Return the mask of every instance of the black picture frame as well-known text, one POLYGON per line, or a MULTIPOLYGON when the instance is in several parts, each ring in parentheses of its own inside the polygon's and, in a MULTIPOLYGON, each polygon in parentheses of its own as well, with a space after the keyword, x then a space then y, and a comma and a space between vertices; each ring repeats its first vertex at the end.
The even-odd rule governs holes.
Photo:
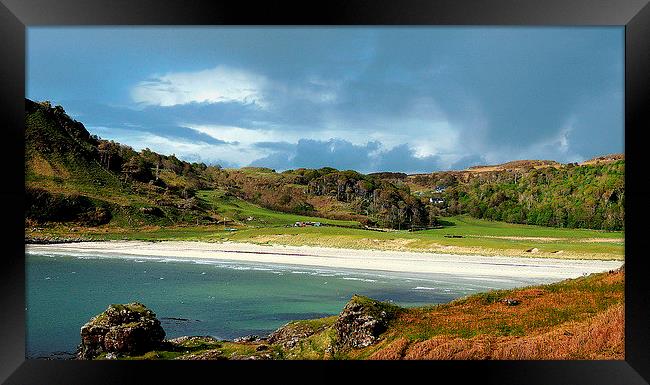
POLYGON ((2 122, 0 161, 3 171, 0 185, 3 251, 0 262, 0 380, 8 384, 52 384, 165 383, 175 377, 188 381, 200 374, 209 382, 226 380, 228 373, 246 381, 297 382, 355 380, 367 382, 384 379, 391 373, 410 381, 416 381, 415 374, 423 375, 425 380, 435 382, 451 373, 454 383, 547 384, 647 384, 650 379, 650 291, 644 268, 644 222, 650 211, 644 198, 650 191, 644 184, 645 158, 645 131, 649 129, 650 57, 650 7, 647 0, 454 0, 436 1, 414 0, 356 0, 303 2, 299 3, 271 1, 256 3, 230 1, 76 0, 0 0, 0 101, 2 122), (140 362, 108 361, 100 362, 25 360, 24 235, 24 120, 26 27, 50 25, 214 25, 526 25, 585 26, 616 25, 625 26, 625 108, 626 204, 625 361, 458 361, 392 362, 236 362, 214 361, 190 362, 140 362))

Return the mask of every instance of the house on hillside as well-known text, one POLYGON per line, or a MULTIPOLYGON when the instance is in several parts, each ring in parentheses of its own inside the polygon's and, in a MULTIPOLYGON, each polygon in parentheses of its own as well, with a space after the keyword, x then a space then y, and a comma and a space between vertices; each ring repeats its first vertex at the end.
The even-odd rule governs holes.
POLYGON ((321 222, 308 222, 298 221, 294 223, 294 227, 305 227, 310 226, 319 227, 321 226, 321 222))
POLYGON ((434 197, 430 198, 429 197, 429 202, 433 204, 444 204, 445 202, 444 198, 434 197))
POLYGON ((437 193, 441 193, 445 191, 447 187, 442 185, 440 186, 436 186, 435 188, 435 192, 437 193))

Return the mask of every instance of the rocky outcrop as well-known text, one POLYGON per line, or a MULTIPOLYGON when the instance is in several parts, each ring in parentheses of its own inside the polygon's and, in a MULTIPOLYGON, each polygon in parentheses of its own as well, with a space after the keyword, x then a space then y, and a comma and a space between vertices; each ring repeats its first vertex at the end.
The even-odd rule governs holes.
POLYGON ((78 359, 93 359, 102 353, 106 353, 115 356, 123 354, 143 353, 159 347, 165 337, 165 333, 154 313, 141 303, 136 302, 123 305, 117 304, 109 306, 107 310, 94 317, 81 328, 81 342, 77 355, 78 359))
POLYGON ((248 336, 239 337, 234 339, 233 342, 238 343, 258 343, 264 341, 265 339, 260 337, 256 335, 246 335, 248 336))
POLYGON ((387 329, 390 321, 403 309, 393 304, 376 301, 366 297, 354 295, 338 316, 308 320, 291 321, 266 337, 252 335, 238 338, 231 342, 218 340, 209 336, 180 337, 164 341, 165 333, 154 313, 144 305, 138 302, 121 305, 111 305, 105 311, 94 317, 81 328, 81 342, 77 354, 77 359, 116 359, 141 356, 147 359, 158 359, 205 360, 259 360, 294 357, 296 349, 302 352, 303 346, 311 346, 315 343, 317 347, 314 351, 325 352, 324 358, 351 349, 363 348, 376 343, 387 329))
POLYGON ((379 340, 381 334, 387 329, 389 321, 401 310, 398 306, 387 303, 376 301, 366 297, 355 295, 346 305, 336 321, 334 325, 336 332, 337 339, 335 348, 340 349, 363 348, 371 345, 375 343, 379 340))
POLYGON ((290 349, 296 346, 301 340, 305 339, 314 334, 319 330, 308 326, 298 322, 291 322, 278 329, 267 337, 267 342, 271 344, 278 344, 286 349, 290 349))

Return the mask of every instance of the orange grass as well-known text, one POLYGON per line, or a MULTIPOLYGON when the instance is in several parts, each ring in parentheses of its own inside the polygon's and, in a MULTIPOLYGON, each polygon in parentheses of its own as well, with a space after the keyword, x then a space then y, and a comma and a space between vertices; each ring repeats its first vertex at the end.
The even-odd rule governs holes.
POLYGON ((410 309, 402 313, 385 334, 383 343, 365 351, 371 359, 498 359, 502 360, 519 359, 624 359, 624 300, 623 293, 624 271, 614 271, 543 286, 511 290, 496 291, 473 296, 455 301, 449 304, 425 308, 410 309), (504 298, 512 298, 521 301, 518 306, 508 306, 500 301, 504 298))
POLYGON ((438 336, 422 342, 410 343, 406 338, 400 338, 371 356, 372 359, 437 359, 469 360, 484 359, 513 360, 549 360, 578 359, 599 360, 624 359, 624 306, 616 305, 592 318, 584 321, 571 323, 548 332, 524 337, 500 337, 483 335, 467 339, 444 336, 438 336))

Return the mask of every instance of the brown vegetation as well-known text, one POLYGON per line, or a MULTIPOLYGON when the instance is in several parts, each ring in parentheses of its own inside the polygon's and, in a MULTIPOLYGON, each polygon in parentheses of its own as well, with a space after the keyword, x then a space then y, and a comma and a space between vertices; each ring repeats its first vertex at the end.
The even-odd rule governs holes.
POLYGON ((438 336, 422 342, 411 343, 405 338, 400 338, 394 341, 385 348, 376 352, 370 358, 382 360, 407 359, 443 359, 466 360, 486 359, 509 360, 545 360, 578 359, 599 360, 624 359, 624 308, 621 303, 583 322, 573 322, 544 333, 520 337, 502 337, 490 335, 482 335, 469 338, 438 336))
POLYGON ((619 160, 623 160, 625 159, 624 154, 609 154, 607 155, 595 157, 586 161, 578 164, 582 165, 599 164, 604 164, 614 162, 619 160))
POLYGON ((449 304, 425 308, 412 309, 402 313, 389 329, 382 344, 366 352, 371 359, 587 359, 624 359, 624 312, 623 293, 624 271, 619 270, 549 285, 510 291, 494 291, 455 301, 449 304))
POLYGON ((533 168, 558 167, 563 165, 555 161, 547 160, 517 160, 497 165, 475 166, 469 167, 466 171, 475 172, 499 171, 508 170, 523 170, 533 168))

